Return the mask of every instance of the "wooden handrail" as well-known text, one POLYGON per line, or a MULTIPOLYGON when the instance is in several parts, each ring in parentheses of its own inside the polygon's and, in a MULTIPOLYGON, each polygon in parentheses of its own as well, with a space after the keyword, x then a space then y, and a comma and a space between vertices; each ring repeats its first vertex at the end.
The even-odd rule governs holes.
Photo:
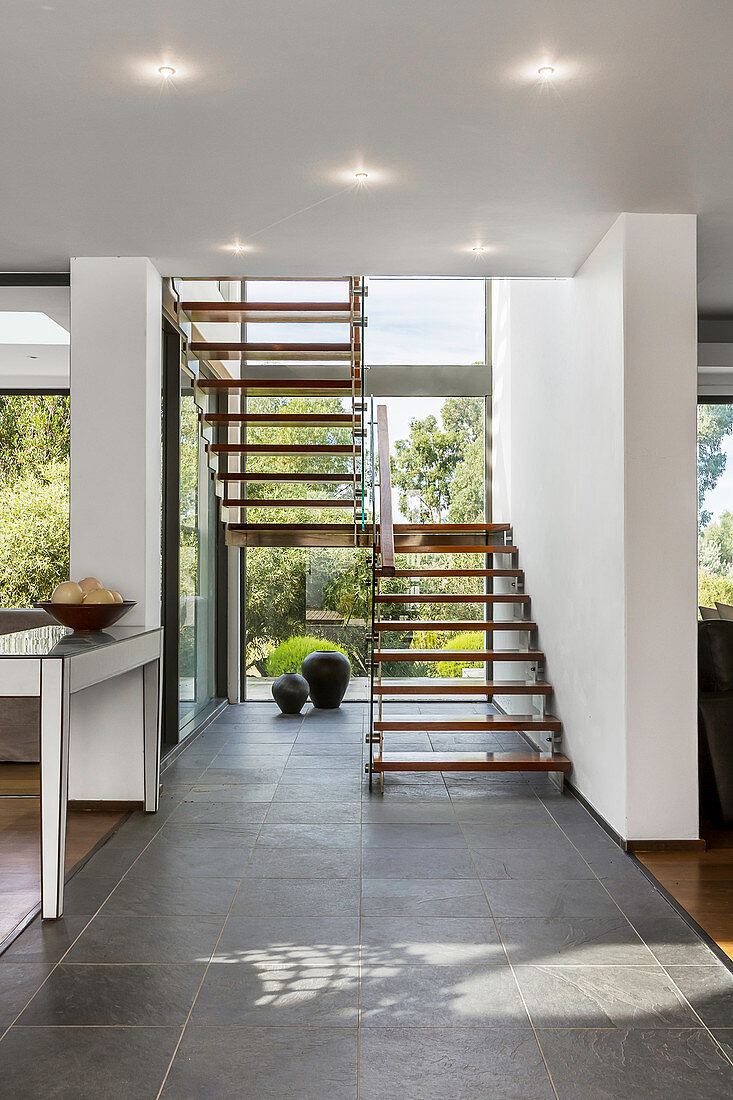
POLYGON ((377 432, 378 438, 380 513, 379 517, 380 527, 381 571, 384 576, 395 575, 394 527, 393 522, 390 456, 387 411, 386 405, 378 405, 377 410, 377 432))

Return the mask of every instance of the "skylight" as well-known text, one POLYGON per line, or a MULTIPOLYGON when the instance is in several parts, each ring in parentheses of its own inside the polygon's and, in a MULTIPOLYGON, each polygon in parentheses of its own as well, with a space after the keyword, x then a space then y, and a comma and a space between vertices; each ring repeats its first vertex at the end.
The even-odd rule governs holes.
POLYGON ((68 345, 70 341, 69 333, 59 324, 43 312, 28 312, 0 311, 0 344, 68 345))

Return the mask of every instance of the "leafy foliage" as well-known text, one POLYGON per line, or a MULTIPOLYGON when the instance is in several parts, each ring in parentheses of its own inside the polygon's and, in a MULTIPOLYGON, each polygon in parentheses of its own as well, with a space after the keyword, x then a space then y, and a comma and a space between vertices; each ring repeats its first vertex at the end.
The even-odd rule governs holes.
POLYGON ((733 575, 718 575, 700 570, 698 578, 698 597, 700 606, 709 607, 714 607, 717 602, 733 605, 733 575))
POLYGON ((286 673, 299 672, 303 661, 308 654, 317 650, 338 651, 348 656, 343 648, 325 639, 307 636, 298 636, 289 638, 276 647, 268 656, 266 662, 266 672, 268 676, 276 677, 286 673))
POLYGON ((49 598, 54 586, 69 577, 69 398, 62 396, 0 395, 0 578, 0 607, 28 607, 37 600, 49 598))
POLYGON ((3 485, 0 491, 0 604, 5 607, 30 607, 36 600, 49 599, 55 586, 69 576, 69 464, 68 460, 48 464, 37 473, 28 472, 11 484, 3 485))
MULTIPOLYGON (((446 649, 463 650, 482 650, 485 645, 485 635, 479 632, 463 632, 450 637, 446 643, 446 649)), ((475 668, 479 669, 483 667, 483 662, 479 661, 459 660, 446 660, 437 664, 437 676, 442 677, 461 677, 465 668, 475 668)))
POLYGON ((480 399, 463 397, 447 399, 441 410, 442 428, 434 415, 411 419, 409 439, 397 441, 392 466, 393 484, 399 492, 400 510, 414 522, 440 522, 447 518, 454 522, 474 522, 482 519, 484 508, 484 478, 483 403, 480 399))

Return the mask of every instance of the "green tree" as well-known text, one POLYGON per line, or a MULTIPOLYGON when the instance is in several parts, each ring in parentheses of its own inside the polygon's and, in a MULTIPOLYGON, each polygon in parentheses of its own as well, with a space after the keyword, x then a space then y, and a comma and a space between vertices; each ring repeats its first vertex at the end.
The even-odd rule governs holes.
POLYGON ((430 415, 422 420, 414 418, 410 421, 410 434, 407 440, 398 440, 395 445, 395 454, 392 460, 392 482, 399 491, 399 502, 402 513, 414 521, 440 523, 449 509, 451 484, 457 466, 463 455, 462 443, 456 433, 439 428, 436 416, 430 415))
POLYGON ((722 449, 722 441, 733 429, 733 405, 729 404, 698 405, 698 503, 699 525, 701 530, 707 526, 712 517, 710 512, 703 508, 705 495, 715 487, 726 466, 726 456, 722 449))
POLYGON ((68 460, 70 448, 70 417, 69 398, 61 395, 0 395, 0 482, 12 482, 29 474, 41 474, 50 463, 60 463, 68 460))
POLYGON ((39 473, 26 473, 11 485, 4 485, 0 491, 0 607, 28 607, 38 600, 49 599, 54 587, 69 576, 69 466, 68 461, 47 464, 39 473))

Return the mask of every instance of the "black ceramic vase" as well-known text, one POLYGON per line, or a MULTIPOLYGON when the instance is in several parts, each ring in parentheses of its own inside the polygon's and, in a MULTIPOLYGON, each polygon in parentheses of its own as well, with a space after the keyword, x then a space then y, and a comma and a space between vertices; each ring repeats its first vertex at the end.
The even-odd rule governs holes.
POLYGON ((283 714, 298 714, 308 697, 309 689, 308 683, 304 677, 295 673, 286 673, 277 678, 272 685, 272 696, 283 714))
POLYGON ((316 650, 307 655, 302 664, 301 670, 310 687, 310 696, 314 707, 320 709, 334 709, 339 707, 343 699, 350 680, 351 668, 348 658, 340 651, 316 650))

